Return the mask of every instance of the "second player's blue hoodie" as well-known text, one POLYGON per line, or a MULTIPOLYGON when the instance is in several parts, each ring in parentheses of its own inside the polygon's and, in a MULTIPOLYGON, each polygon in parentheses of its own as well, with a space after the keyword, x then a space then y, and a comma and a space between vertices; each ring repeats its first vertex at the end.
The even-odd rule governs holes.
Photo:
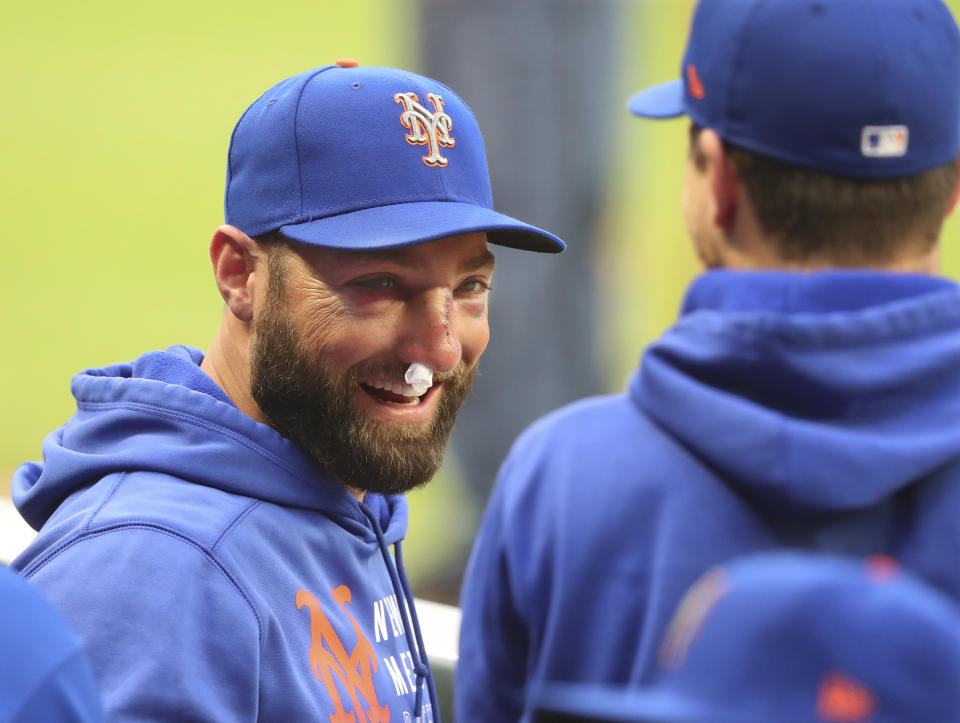
POLYGON ((539 421, 519 439, 504 465, 470 559, 462 598, 463 618, 455 691, 457 720, 478 722, 517 720, 529 692, 542 680, 626 684, 643 682, 654 669, 663 633, 683 593, 706 568, 748 552, 781 547, 815 548, 855 555, 888 554, 960 600, 960 288, 950 281, 922 276, 840 271, 811 274, 714 271, 701 276, 690 288, 680 320, 648 350, 626 394, 580 401, 539 421))
POLYGON ((43 442, 44 462, 20 465, 12 484, 12 497, 24 517, 41 534, 13 564, 60 608, 86 644, 111 720, 296 721, 412 721, 422 710, 424 722, 434 718, 435 696, 415 618, 410 626, 404 605, 413 603, 403 570, 399 544, 406 530, 407 510, 403 496, 367 495, 364 503, 316 468, 292 442, 240 412, 199 368, 201 352, 175 346, 164 352, 150 352, 134 362, 83 372, 72 380, 78 412, 43 442))

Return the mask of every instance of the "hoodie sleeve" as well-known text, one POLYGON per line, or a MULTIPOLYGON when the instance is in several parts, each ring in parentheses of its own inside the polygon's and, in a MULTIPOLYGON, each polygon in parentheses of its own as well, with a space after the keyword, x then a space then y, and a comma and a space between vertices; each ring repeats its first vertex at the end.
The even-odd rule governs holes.
POLYGON ((60 723, 102 723, 106 720, 94 676, 89 663, 80 647, 73 654, 62 662, 31 690, 20 704, 15 716, 9 719, 9 723, 29 723, 37 721, 56 721, 60 723))
POLYGON ((92 669, 79 639, 61 615, 34 585, 0 565, 0 690, 0 719, 6 723, 28 723, 32 721, 56 721, 60 723, 101 723, 106 720, 92 669))
POLYGON ((546 681, 575 681, 624 684, 630 681, 643 627, 638 621, 637 601, 645 600, 660 510, 659 488, 647 466, 637 469, 637 424, 644 424, 621 396, 584 401, 550 414, 529 427, 517 440, 502 467, 472 551, 463 586, 460 649, 454 696, 456 720, 490 722, 519 720, 546 681), (610 443, 613 426, 626 427, 625 443, 610 443))
POLYGON ((259 619, 242 591, 207 550, 180 536, 158 527, 128 525, 89 533, 36 562, 24 571, 63 612, 86 645, 110 721, 171 720, 256 720, 258 709, 260 630, 259 619))
POLYGON ((514 479, 508 459, 501 472, 474 544, 466 572, 461 598, 462 616, 458 661, 455 677, 454 720, 482 723, 519 720, 523 709, 528 659, 528 626, 514 602, 516 598, 511 581, 511 559, 507 544, 514 532, 509 523, 510 491, 521 480, 514 479))

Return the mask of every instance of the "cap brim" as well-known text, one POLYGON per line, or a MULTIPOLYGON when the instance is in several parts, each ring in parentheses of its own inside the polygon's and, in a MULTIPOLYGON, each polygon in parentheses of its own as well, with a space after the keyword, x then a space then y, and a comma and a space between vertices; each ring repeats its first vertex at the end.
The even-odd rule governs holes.
POLYGON ((687 114, 684 85, 680 79, 669 82, 654 86, 641 91, 630 98, 627 105, 628 109, 637 116, 659 119, 672 118, 687 114))
POLYGON ((472 232, 485 232, 490 243, 536 252, 559 253, 566 245, 555 235, 484 207, 467 203, 447 201, 431 201, 398 204, 369 208, 297 224, 283 226, 279 229, 286 237, 303 243, 330 248, 352 250, 364 250, 400 247, 472 232))
MULTIPOLYGON (((617 688, 595 684, 548 683, 543 686, 536 697, 535 712, 543 714, 548 713, 575 716, 580 720, 607 723, 728 723, 732 720, 752 721, 753 717, 737 711, 724 710, 695 701, 690 700, 671 691, 652 688, 617 688)), ((533 716, 534 723, 539 719, 533 716)))

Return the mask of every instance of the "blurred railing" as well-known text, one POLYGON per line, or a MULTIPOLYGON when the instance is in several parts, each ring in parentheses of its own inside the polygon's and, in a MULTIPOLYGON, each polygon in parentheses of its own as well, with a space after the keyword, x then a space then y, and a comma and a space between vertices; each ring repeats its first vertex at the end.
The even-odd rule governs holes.
POLYGON ((0 563, 7 565, 32 541, 36 533, 23 519, 13 505, 9 498, 0 497, 0 563))

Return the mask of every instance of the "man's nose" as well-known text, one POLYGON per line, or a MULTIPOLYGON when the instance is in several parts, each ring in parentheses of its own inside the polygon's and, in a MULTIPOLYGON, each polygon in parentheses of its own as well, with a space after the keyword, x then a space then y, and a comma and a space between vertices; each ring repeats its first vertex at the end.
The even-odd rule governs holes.
POLYGON ((461 360, 462 350, 456 327, 455 313, 453 296, 449 289, 431 289, 410 300, 404 315, 403 326, 398 352, 399 360, 406 364, 417 362, 425 364, 435 371, 443 372, 453 370, 461 360))

